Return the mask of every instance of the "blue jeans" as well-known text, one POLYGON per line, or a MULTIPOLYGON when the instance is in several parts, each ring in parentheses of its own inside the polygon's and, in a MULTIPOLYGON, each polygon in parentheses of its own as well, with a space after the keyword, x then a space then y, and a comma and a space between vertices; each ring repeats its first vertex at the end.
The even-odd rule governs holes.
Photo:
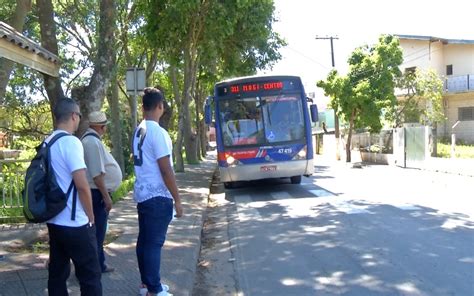
POLYGON ((136 248, 139 269, 142 283, 145 284, 150 293, 158 293, 162 291, 160 273, 161 250, 165 241, 169 223, 171 222, 173 210, 173 203, 172 199, 158 196, 137 204, 139 227, 139 233, 136 248))
POLYGON ((93 209, 95 220, 97 243, 97 245, 99 262, 102 272, 104 272, 106 268, 104 250, 103 245, 105 238, 107 227, 108 214, 105 208, 105 203, 104 203, 102 195, 98 189, 91 189, 92 200, 93 204, 93 209))

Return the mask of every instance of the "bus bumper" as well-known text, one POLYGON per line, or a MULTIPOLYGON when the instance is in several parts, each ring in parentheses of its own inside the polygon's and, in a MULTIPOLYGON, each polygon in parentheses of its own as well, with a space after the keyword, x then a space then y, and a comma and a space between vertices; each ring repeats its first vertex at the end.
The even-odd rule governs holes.
POLYGON ((228 167, 219 167, 221 181, 224 182, 247 181, 271 178, 281 178, 305 175, 306 176, 312 175, 314 172, 313 159, 308 160, 294 160, 285 162, 269 163, 239 165, 228 167))

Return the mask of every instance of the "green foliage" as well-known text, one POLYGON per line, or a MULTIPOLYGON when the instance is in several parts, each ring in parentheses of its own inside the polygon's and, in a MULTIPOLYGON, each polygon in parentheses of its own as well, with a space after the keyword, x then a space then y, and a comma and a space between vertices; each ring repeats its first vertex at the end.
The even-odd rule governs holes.
POLYGON ((371 132, 378 132, 382 129, 381 118, 384 110, 391 108, 396 105, 396 98, 394 94, 395 79, 401 75, 400 71, 398 67, 402 62, 402 52, 397 38, 389 35, 382 35, 379 39, 379 43, 372 47, 365 46, 357 48, 352 54, 348 61, 350 67, 349 72, 346 76, 339 75, 336 70, 331 71, 325 81, 320 81, 316 84, 325 91, 325 94, 331 98, 331 104, 333 108, 342 119, 350 124, 350 129, 367 127, 371 132))
POLYGON ((399 79, 397 83, 398 87, 406 92, 391 114, 391 120, 395 126, 400 126, 404 122, 416 122, 425 125, 434 125, 445 120, 442 104, 443 83, 434 70, 421 71, 417 68, 416 72, 409 72, 399 79))
POLYGON ((114 192, 112 194, 112 199, 114 203, 118 202, 119 201, 128 195, 133 189, 135 179, 135 175, 130 175, 127 179, 123 180, 121 184, 118 189, 114 192))
MULTIPOLYGON (((456 158, 466 159, 469 158, 474 158, 474 145, 460 145, 458 143, 455 147, 455 152, 456 158)), ((446 158, 450 158, 451 156, 451 145, 450 143, 442 142, 438 142, 437 145, 437 157, 446 158)))

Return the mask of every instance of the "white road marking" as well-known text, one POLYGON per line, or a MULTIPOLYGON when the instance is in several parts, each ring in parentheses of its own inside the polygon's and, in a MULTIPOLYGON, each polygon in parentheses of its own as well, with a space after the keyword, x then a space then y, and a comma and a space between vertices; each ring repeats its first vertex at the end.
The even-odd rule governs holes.
POLYGON ((367 214, 371 212, 366 209, 370 207, 365 205, 364 206, 352 204, 348 198, 343 195, 336 195, 323 189, 316 190, 307 190, 316 196, 321 198, 318 199, 327 203, 333 206, 339 211, 343 212, 347 214, 367 214))
POLYGON ((292 199, 292 197, 288 192, 284 191, 279 191, 277 192, 271 192, 270 194, 274 200, 279 200, 292 199))
POLYGON ((309 192, 318 197, 330 196, 334 196, 334 194, 323 189, 318 189, 320 190, 308 190, 309 192))

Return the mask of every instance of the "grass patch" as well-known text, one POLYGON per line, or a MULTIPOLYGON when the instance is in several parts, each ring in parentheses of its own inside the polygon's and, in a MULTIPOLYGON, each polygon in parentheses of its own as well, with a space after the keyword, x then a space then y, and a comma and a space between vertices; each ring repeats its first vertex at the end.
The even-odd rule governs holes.
MULTIPOLYGON (((455 148, 455 154, 456 158, 466 159, 470 159, 474 158, 474 145, 456 145, 455 148)), ((450 158, 451 156, 451 145, 446 143, 438 143, 437 146, 437 157, 444 158, 450 158)))

